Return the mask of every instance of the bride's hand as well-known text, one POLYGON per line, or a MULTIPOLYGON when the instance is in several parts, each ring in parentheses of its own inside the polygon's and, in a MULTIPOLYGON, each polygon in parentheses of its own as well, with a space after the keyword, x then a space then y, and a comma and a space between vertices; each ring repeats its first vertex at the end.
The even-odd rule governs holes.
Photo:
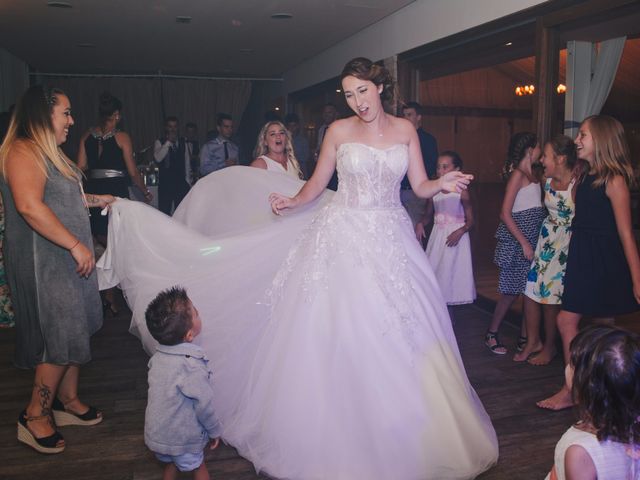
POLYGON ((269 196, 269 200, 273 214, 280 215, 283 210, 294 208, 297 204, 297 200, 277 193, 271 193, 269 196))
POLYGON ((456 192, 458 193, 466 189, 473 178, 473 175, 469 174, 465 174, 459 171, 451 171, 440 177, 440 186, 442 191, 447 193, 452 192, 456 192))

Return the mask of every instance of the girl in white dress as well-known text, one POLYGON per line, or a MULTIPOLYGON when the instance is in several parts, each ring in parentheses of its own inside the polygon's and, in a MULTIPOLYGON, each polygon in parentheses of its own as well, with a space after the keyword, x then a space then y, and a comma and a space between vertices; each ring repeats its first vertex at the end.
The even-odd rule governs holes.
POLYGON ((636 334, 611 326, 595 325, 580 332, 570 344, 570 361, 565 369, 566 383, 570 390, 578 412, 579 421, 567 430, 556 445, 553 468, 545 480, 579 479, 584 480, 638 480, 640 476, 640 394, 640 337, 636 334))
MULTIPOLYGON (((419 242, 425 238, 425 226, 433 220, 434 224, 426 249, 426 254, 437 278, 447 305, 455 305, 473 303, 476 297, 476 292, 473 272, 470 241, 468 233, 474 224, 473 212, 468 190, 464 190, 460 192, 439 193, 428 201, 424 217, 416 226, 416 235, 419 242)), ((440 154, 437 163, 437 176, 440 177, 451 171, 460 171, 462 167, 462 160, 456 152, 447 151, 440 154)))
POLYGON ((254 160, 250 166, 282 173, 298 178, 302 179, 302 174, 299 163, 295 156, 290 133, 280 121, 270 121, 265 124, 258 135, 254 152, 254 160))
MULTIPOLYGON (((472 479, 494 464, 498 455, 497 438, 489 418, 467 378, 442 293, 400 201, 399 187, 407 170, 414 191, 424 199, 444 191, 464 190, 471 177, 455 171, 433 181, 427 180, 416 131, 407 120, 384 113, 381 99, 390 97, 394 86, 387 70, 360 57, 348 63, 342 75, 343 91, 356 116, 334 122, 326 133, 317 167, 308 183, 257 168, 231 167, 207 176, 203 188, 192 192, 188 205, 205 204, 210 212, 201 229, 218 228, 218 234, 203 236, 137 202, 116 202, 111 218, 109 248, 100 266, 104 286, 119 281, 132 307, 135 329, 150 351, 154 345, 144 327, 143 312, 150 300, 163 288, 178 283, 188 289, 204 320, 200 343, 209 358, 214 376, 215 408, 222 427, 222 437, 260 470, 273 478, 303 480, 415 480, 472 479), (231 185, 228 190, 252 189, 251 198, 261 198, 254 215, 246 211, 247 228, 240 234, 240 225, 221 231, 221 216, 214 219, 218 183, 231 185), (341 179, 336 194, 324 190, 336 167, 341 179), (285 194, 263 195, 262 181, 285 194), (278 216, 262 217, 259 207, 271 208, 278 216), (233 176, 243 177, 244 183, 233 183, 233 176)), ((234 196, 225 203, 224 214, 236 220, 234 196)), ((175 213, 192 226, 189 210, 175 213)))

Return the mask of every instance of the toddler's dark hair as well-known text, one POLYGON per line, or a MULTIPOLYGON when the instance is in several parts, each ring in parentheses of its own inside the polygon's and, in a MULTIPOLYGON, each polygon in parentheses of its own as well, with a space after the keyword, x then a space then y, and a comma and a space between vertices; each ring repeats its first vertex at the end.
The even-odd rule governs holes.
POLYGON ((175 345, 183 342, 186 335, 193 324, 193 320, 191 315, 190 302, 185 289, 179 286, 175 286, 159 293, 153 301, 148 306, 145 313, 146 324, 150 333, 160 344, 167 345, 175 345))
POLYGON ((600 441, 610 438, 618 442, 636 444, 640 439, 640 335, 615 327, 598 325, 583 329, 570 344, 570 363, 574 369, 572 395, 577 407, 580 419, 592 424, 600 441))

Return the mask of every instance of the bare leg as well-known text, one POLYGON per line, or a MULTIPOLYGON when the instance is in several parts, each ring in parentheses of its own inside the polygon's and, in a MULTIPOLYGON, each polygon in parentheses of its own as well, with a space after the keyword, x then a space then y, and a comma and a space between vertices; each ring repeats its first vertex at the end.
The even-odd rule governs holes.
POLYGON ((165 480, 176 480, 177 478, 178 471, 174 463, 167 463, 165 466, 162 479, 165 480))
POLYGON ((525 334, 522 336, 527 338, 527 342, 522 352, 519 352, 514 355, 513 360, 517 362, 521 362, 527 360, 533 353, 540 351, 543 347, 539 334, 540 328, 540 304, 528 297, 524 295, 524 319, 523 323, 526 327, 525 334))
MULTIPOLYGON (((577 335, 579 322, 582 316, 576 313, 561 310, 557 317, 557 324, 562 340, 565 365, 569 362, 570 352, 569 348, 572 340, 577 335)), ((571 393, 565 382, 562 387, 557 393, 550 397, 536 403, 537 407, 553 410, 559 410, 571 407, 573 404, 571 393)))
POLYGON ((79 366, 75 365, 68 367, 60 383, 58 391, 58 397, 65 407, 65 409, 73 413, 82 415, 89 410, 89 406, 80 401, 78 397, 79 366))
MULTIPOLYGON (((518 297, 518 295, 513 295, 501 294, 495 308, 493 316, 489 326, 488 332, 497 333, 500 326, 509 309, 518 297)), ((496 340, 486 341, 487 346, 491 348, 497 344, 496 340)), ((502 347, 495 350, 495 353, 506 354, 506 348, 502 347)))
MULTIPOLYGON (((51 406, 57 390, 63 376, 68 367, 44 363, 37 365, 35 372, 35 376, 31 399, 26 411, 27 417, 43 417, 28 422, 28 428, 36 438, 43 438, 55 433, 55 428, 51 416, 51 406)), ((63 446, 65 441, 60 441, 56 446, 63 446)))
POLYGON ((193 471, 193 476, 194 480, 210 480, 210 476, 208 470, 207 470, 205 462, 203 461, 199 468, 193 471))
POLYGON ((558 314, 560 310, 560 305, 543 305, 542 308, 544 319, 545 340, 542 350, 527 361, 533 365, 548 365, 555 356, 557 352, 555 344, 557 328, 556 326, 558 314))

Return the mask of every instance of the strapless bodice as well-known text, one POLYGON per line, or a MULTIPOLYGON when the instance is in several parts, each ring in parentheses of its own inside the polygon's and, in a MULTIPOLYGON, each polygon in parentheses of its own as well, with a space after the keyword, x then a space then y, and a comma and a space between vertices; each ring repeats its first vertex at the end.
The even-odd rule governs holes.
POLYGON ((337 152, 337 168, 339 180, 338 190, 332 202, 333 204, 351 208, 396 208, 401 207, 399 192, 399 187, 408 167, 408 147, 404 144, 398 144, 382 149, 372 147, 359 143, 344 143, 339 146, 337 152))

